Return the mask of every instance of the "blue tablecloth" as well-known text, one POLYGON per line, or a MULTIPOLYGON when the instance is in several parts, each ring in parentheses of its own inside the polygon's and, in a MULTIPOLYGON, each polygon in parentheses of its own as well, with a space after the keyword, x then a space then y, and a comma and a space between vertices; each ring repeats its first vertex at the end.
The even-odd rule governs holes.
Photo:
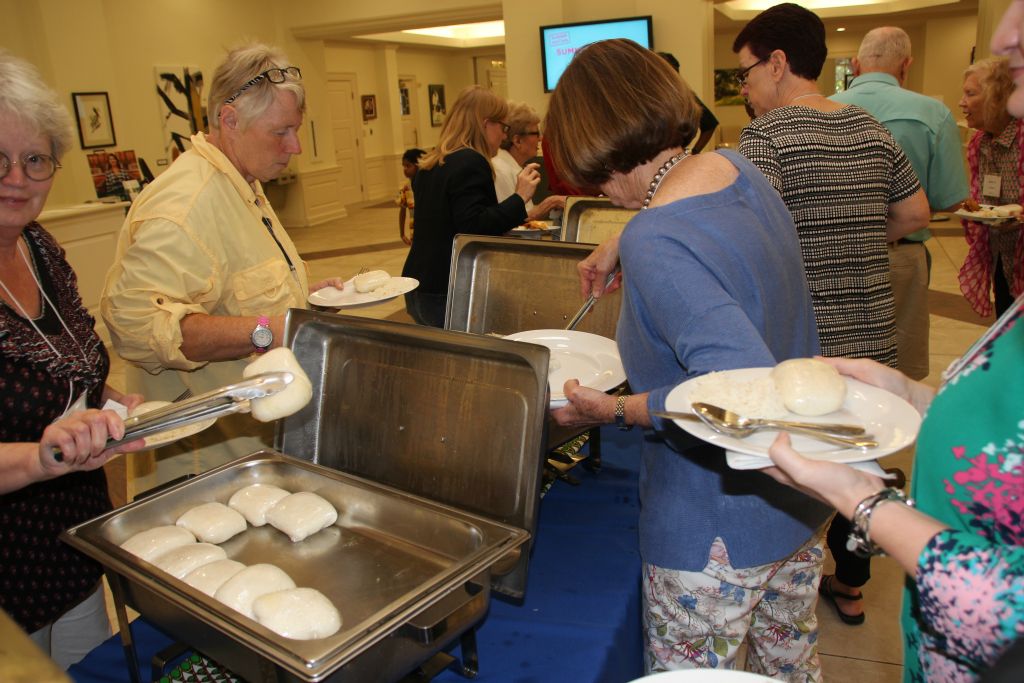
MULTIPOLYGON (((525 600, 522 604, 508 602, 493 594, 488 614, 477 632, 480 683, 604 682, 621 683, 643 675, 640 617, 640 563, 637 534, 638 504, 639 430, 628 432, 606 427, 602 432, 602 468, 595 474, 578 465, 570 474, 581 481, 577 487, 558 480, 542 501, 525 600)), ((68 671, 78 683, 121 683, 129 681, 119 636, 114 636, 68 671)), ((148 675, 151 656, 171 644, 172 640, 140 618, 132 626, 144 675, 148 675)), ((465 678, 450 670, 437 675, 436 682, 466 682, 465 678)))

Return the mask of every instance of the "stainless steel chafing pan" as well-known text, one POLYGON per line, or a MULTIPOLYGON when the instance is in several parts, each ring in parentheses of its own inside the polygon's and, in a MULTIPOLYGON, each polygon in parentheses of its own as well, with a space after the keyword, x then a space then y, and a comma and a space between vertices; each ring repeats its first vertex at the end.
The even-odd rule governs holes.
POLYGON ((273 452, 258 452, 66 531, 64 540, 104 565, 116 599, 135 609, 176 638, 194 646, 247 680, 352 681, 397 679, 434 654, 485 616, 491 567, 529 538, 525 531, 374 482, 273 452), (205 501, 226 502, 233 492, 252 483, 274 484, 290 491, 313 491, 330 501, 339 511, 338 523, 299 543, 292 543, 287 536, 269 526, 249 529, 221 545, 231 558, 248 565, 266 561, 281 567, 300 586, 317 588, 336 604, 344 620, 340 631, 327 639, 304 641, 285 639, 118 547, 130 535, 158 525, 171 524, 186 510, 205 501))
POLYGON ((636 214, 638 210, 626 209, 613 205, 607 197, 568 197, 563 213, 563 240, 569 242, 578 242, 598 244, 620 233, 628 221, 636 214))
MULTIPOLYGON (((526 330, 564 328, 584 300, 580 295, 576 264, 593 250, 593 245, 564 242, 523 241, 510 238, 458 235, 454 241, 447 307, 446 328, 483 335, 498 334, 504 335, 526 330)), ((621 305, 621 288, 601 298, 577 325, 576 330, 614 339, 621 305)), ((552 422, 548 426, 547 445, 552 447, 563 443, 587 430, 560 427, 552 422)))
MULTIPOLYGON (((548 348, 495 338, 348 316, 292 310, 288 315, 286 339, 313 385, 313 398, 306 407, 280 422, 276 446, 280 450, 530 532, 535 529, 546 437, 548 348)), ((492 589, 517 598, 524 594, 529 557, 513 553, 492 571, 492 589)))

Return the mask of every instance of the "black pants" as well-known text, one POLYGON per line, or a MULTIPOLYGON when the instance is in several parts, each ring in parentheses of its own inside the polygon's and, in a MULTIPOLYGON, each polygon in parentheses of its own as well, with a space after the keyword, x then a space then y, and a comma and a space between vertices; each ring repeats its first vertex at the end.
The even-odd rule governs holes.
POLYGON ((995 302, 995 311, 996 317, 1000 316, 1013 304, 1014 300, 1010 290, 1010 282, 1003 270, 1001 258, 997 258, 994 268, 993 277, 993 290, 995 302))
POLYGON ((860 587, 866 584, 870 578, 870 558, 862 558, 847 550, 846 543, 850 528, 850 522, 845 518, 837 514, 833 520, 827 532, 827 545, 832 554, 836 566, 835 573, 836 579, 842 583, 854 587, 860 587))
POLYGON ((447 295, 420 292, 415 290, 404 295, 407 311, 416 323, 422 325, 443 328, 445 321, 447 295))

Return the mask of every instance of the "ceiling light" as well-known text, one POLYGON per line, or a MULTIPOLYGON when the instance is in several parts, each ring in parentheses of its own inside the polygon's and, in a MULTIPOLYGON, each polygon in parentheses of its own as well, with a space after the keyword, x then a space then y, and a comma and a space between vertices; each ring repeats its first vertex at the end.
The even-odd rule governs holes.
POLYGON ((836 30, 838 32, 842 32, 846 31, 846 28, 844 27, 837 27, 836 30))
POLYGON ((457 25, 433 27, 421 29, 404 30, 402 33, 431 36, 435 37, 465 40, 484 38, 504 37, 505 33, 504 22, 500 20, 457 25))

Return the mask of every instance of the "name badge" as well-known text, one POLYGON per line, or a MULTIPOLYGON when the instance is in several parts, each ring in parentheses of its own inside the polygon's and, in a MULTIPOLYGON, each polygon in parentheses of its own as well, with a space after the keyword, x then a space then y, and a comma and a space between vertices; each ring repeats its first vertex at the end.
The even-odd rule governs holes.
POLYGON ((994 197, 997 201, 1000 196, 1001 182, 1001 177, 997 174, 985 174, 983 178, 982 191, 983 196, 988 197, 994 197))

